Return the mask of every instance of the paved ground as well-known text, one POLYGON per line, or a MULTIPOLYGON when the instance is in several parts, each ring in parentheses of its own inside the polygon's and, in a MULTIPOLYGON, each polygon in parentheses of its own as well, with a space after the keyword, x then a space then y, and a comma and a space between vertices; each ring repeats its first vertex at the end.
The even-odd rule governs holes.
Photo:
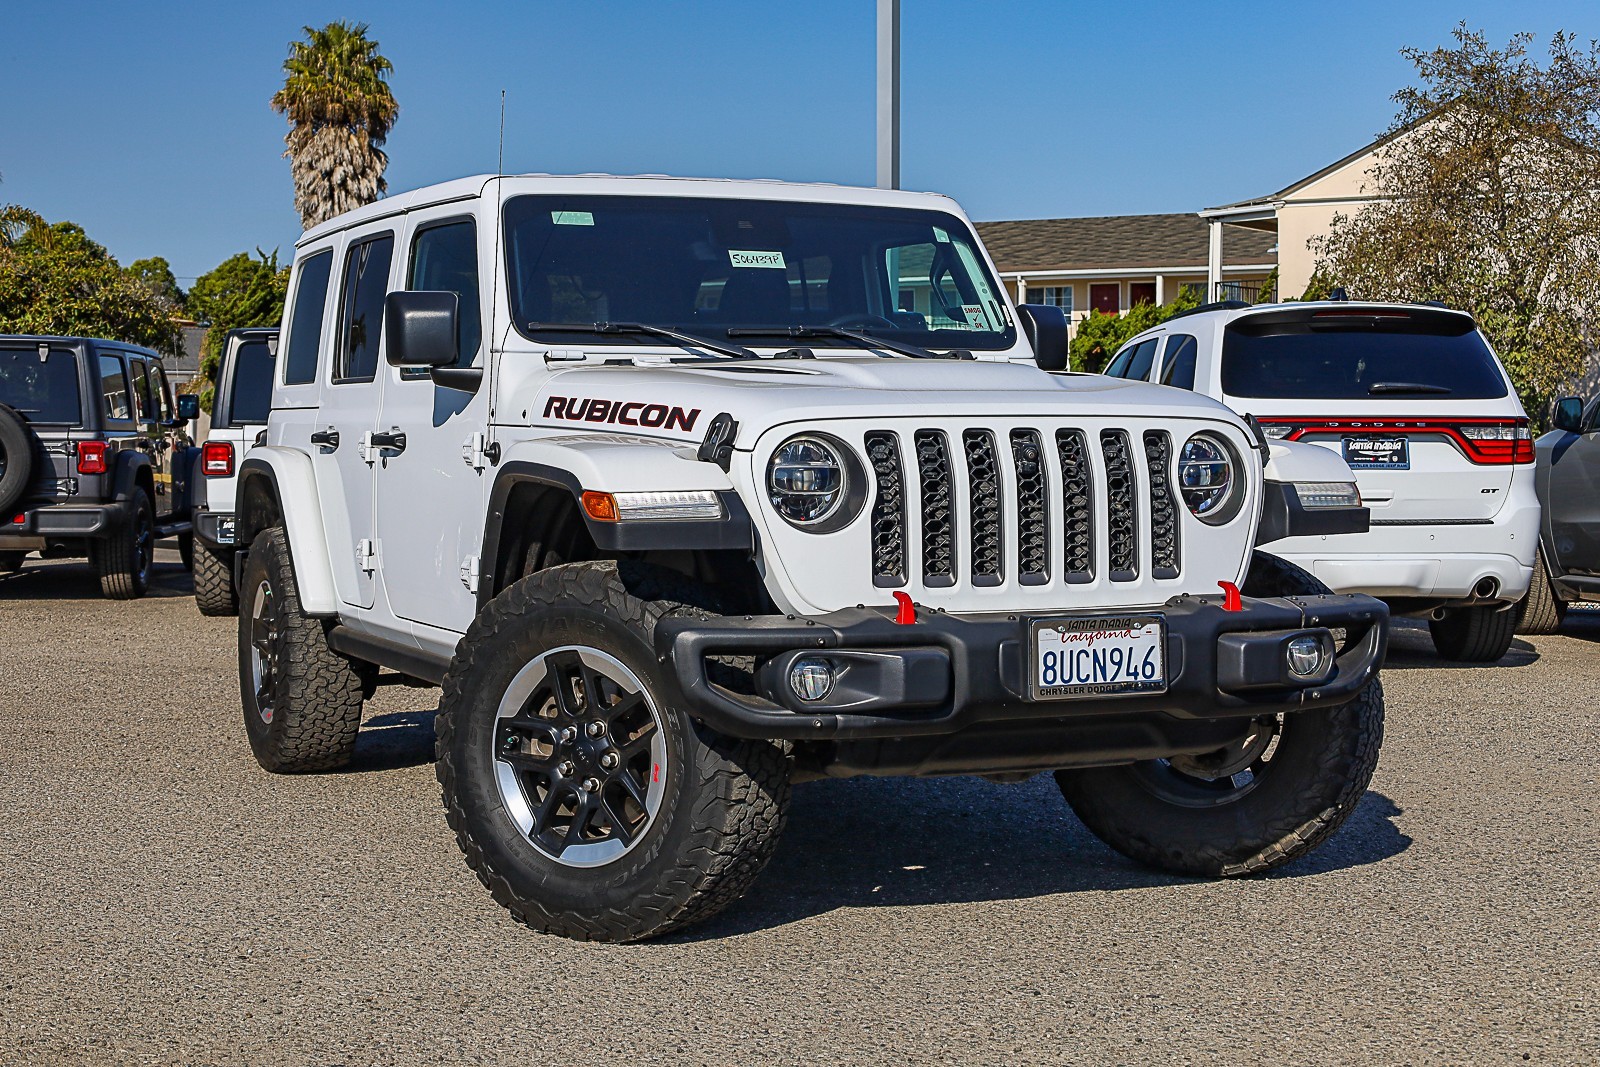
POLYGON ((0 588, 0 1063, 856 1063, 1595 1063, 1600 1045, 1600 788, 1597 784, 1600 614, 1573 619, 1566 636, 1521 643, 1495 668, 1443 668, 1420 630, 1401 632, 1387 675, 1390 732, 1371 792, 1346 828, 1309 859, 1266 879, 1203 884, 1137 870, 1098 843, 1070 816, 1048 778, 1008 787, 977 780, 821 783, 799 787, 784 845, 750 897, 719 919, 676 940, 639 946, 585 946, 531 934, 511 922, 468 873, 443 822, 431 763, 433 690, 384 689, 371 705, 355 768, 341 774, 273 779, 255 767, 237 722, 232 621, 199 618, 180 567, 167 562, 153 597, 130 605, 100 601, 85 566, 34 563, 0 588))

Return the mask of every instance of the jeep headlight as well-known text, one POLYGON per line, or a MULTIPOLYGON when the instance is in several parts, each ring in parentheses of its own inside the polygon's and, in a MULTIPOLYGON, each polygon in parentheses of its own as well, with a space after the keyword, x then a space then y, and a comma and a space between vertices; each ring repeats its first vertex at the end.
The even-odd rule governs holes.
POLYGON ((842 442, 822 434, 802 434, 785 440, 773 453, 767 466, 767 491, 774 510, 793 526, 815 532, 831 532, 848 524, 854 517, 864 496, 864 474, 858 460, 842 442))
POLYGON ((1195 434, 1183 445, 1178 457, 1177 478, 1180 492, 1189 511, 1203 522, 1219 526, 1229 521, 1238 513, 1244 494, 1241 464, 1233 448, 1219 435, 1208 431, 1195 434))

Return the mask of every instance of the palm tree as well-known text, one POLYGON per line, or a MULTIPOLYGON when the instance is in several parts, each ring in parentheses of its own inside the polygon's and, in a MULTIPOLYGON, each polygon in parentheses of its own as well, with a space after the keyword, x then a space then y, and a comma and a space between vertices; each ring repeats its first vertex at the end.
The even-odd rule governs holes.
POLYGON ((387 188, 383 175, 388 158, 380 148, 398 116, 398 106, 386 81, 393 65, 377 51, 379 43, 366 37, 368 26, 336 21, 319 30, 305 26, 307 40, 291 42, 284 86, 272 97, 271 106, 289 120, 285 157, 291 159, 296 206, 307 229, 340 213, 375 201, 387 188))

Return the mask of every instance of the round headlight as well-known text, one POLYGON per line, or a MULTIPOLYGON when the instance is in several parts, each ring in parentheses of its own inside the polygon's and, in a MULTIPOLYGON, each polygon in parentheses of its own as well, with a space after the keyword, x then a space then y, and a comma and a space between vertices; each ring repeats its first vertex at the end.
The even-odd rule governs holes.
POLYGON ((1177 481, 1184 503, 1193 515, 1209 524, 1221 524, 1230 520, 1237 512, 1243 488, 1239 475, 1240 467, 1233 449, 1217 434, 1202 432, 1191 437, 1183 446, 1178 458, 1177 481))
POLYGON ((797 526, 810 527, 824 522, 837 513, 844 503, 850 487, 848 469, 833 445, 816 436, 804 435, 788 439, 774 451, 768 466, 767 476, 769 497, 774 508, 784 519, 797 526))

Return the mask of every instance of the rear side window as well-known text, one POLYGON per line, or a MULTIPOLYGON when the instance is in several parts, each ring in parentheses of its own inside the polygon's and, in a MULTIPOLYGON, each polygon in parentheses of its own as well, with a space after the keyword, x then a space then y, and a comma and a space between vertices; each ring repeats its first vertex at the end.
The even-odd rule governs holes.
POLYGON ((1142 380, 1147 378, 1151 369, 1160 338, 1152 338, 1133 345, 1129 345, 1120 351, 1105 372, 1108 376, 1142 380))
POLYGON ((99 356, 99 379, 103 417, 108 421, 127 422, 133 419, 132 398, 122 360, 119 356, 103 354, 99 356))
POLYGON ((1242 317, 1225 328, 1222 357, 1222 392, 1237 397, 1299 399, 1489 399, 1507 396, 1507 388, 1494 357, 1467 317, 1431 309, 1333 309, 1321 308, 1271 312, 1242 317))
POLYGON ((295 292, 294 305, 285 355, 285 384, 305 384, 315 381, 316 369, 333 256, 331 249, 317 254, 301 262, 295 292))
POLYGON ((76 425, 83 418, 77 359, 72 352, 52 349, 44 360, 40 360, 37 345, 23 349, 0 350, 0 402, 14 408, 29 422, 76 425))
POLYGON ((1161 384, 1189 390, 1193 390, 1196 369, 1197 347, 1196 339, 1189 335, 1172 335, 1168 340, 1163 365, 1161 384))
MULTIPOLYGON (((458 294, 458 338, 459 360, 462 365, 470 365, 481 341, 481 314, 479 302, 479 282, 475 223, 470 219, 429 227, 418 232, 413 242, 408 289, 416 291, 450 291, 458 294)), ((415 367, 401 371, 404 377, 426 377, 426 372, 415 367)))
POLYGON ((378 363, 385 298, 394 242, 393 236, 388 234, 355 244, 348 250, 343 281, 339 342, 334 378, 340 382, 371 382, 375 377, 378 363))
POLYGON ((229 425, 245 423, 260 424, 267 422, 271 404, 271 394, 275 361, 265 340, 242 342, 234 353, 226 419, 229 425))

